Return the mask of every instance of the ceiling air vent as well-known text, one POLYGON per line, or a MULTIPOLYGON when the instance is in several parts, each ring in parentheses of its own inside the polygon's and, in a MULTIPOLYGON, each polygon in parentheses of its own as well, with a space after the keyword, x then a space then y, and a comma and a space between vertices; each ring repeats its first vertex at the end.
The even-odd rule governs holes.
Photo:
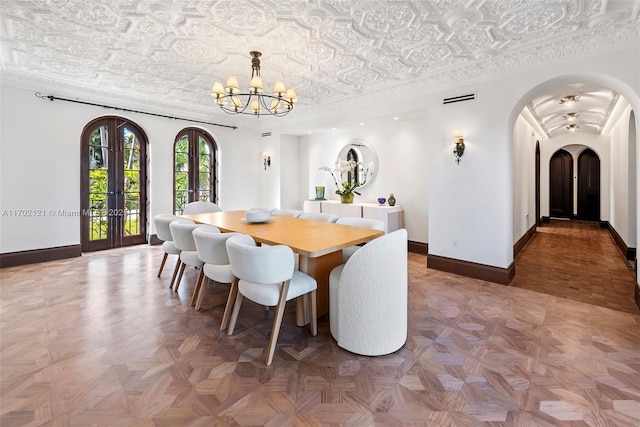
POLYGON ((262 135, 262 137, 267 137, 271 136, 271 132, 263 132, 262 135))
POLYGON ((443 99, 443 104, 447 104, 464 101, 474 100, 475 98, 475 93, 453 97, 443 99))

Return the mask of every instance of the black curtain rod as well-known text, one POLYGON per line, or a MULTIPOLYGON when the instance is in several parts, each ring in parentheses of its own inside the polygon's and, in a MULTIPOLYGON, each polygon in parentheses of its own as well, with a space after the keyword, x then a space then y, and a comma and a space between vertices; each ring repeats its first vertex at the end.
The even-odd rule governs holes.
POLYGON ((129 109, 121 107, 117 107, 106 105, 58 97, 53 95, 43 95, 39 92, 35 92, 35 96, 41 99, 47 99, 51 101, 58 100, 94 106, 126 112, 129 112, 143 114, 159 117, 177 120, 182 120, 197 123, 207 124, 215 126, 230 128, 236 130, 237 126, 219 124, 210 122, 196 120, 172 116, 129 109))

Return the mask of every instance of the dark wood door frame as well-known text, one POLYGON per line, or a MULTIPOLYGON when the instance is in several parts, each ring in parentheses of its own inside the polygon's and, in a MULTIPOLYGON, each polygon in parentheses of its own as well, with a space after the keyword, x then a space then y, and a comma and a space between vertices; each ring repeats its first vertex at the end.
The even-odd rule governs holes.
POLYGON ((139 126, 123 118, 115 116, 106 116, 92 121, 84 127, 81 138, 81 177, 80 181, 81 207, 81 241, 82 251, 93 251, 143 243, 147 242, 146 232, 147 214, 147 192, 146 155, 147 137, 139 126), (126 235, 124 226, 126 217, 129 213, 125 207, 125 200, 128 195, 123 187, 124 177, 124 128, 129 130, 139 142, 138 164, 139 170, 139 189, 133 193, 139 195, 137 218, 138 234, 126 235), (91 170, 91 156, 96 152, 91 150, 90 142, 94 131, 103 126, 106 132, 105 140, 100 147, 106 158, 100 159, 106 165, 106 187, 98 193, 104 195, 105 205, 99 208, 91 206, 90 195, 92 191, 90 174, 91 170), (106 230, 104 238, 96 239, 91 239, 92 227, 92 221, 99 221, 104 218, 106 230))

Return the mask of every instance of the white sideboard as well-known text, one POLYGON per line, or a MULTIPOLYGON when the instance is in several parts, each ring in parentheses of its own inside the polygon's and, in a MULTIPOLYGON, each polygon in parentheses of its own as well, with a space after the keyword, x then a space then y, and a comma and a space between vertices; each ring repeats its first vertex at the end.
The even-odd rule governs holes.
POLYGON ((316 212, 329 213, 343 217, 360 217, 380 220, 384 222, 386 227, 386 232, 391 232, 404 227, 403 207, 396 205, 397 206, 380 205, 376 203, 368 203, 364 202, 360 203, 344 204, 336 200, 306 200, 303 204, 303 210, 306 212, 316 212))

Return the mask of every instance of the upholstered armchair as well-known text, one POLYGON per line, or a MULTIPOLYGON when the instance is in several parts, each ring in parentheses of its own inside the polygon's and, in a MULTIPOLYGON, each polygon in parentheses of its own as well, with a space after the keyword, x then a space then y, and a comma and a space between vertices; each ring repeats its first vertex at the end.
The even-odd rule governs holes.
POLYGON ((333 269, 330 274, 330 331, 340 347, 357 354, 372 356, 382 355, 394 352, 403 346, 406 341, 407 333, 408 276, 407 271, 407 233, 405 229, 400 229, 370 241, 354 253, 346 263, 333 269))

